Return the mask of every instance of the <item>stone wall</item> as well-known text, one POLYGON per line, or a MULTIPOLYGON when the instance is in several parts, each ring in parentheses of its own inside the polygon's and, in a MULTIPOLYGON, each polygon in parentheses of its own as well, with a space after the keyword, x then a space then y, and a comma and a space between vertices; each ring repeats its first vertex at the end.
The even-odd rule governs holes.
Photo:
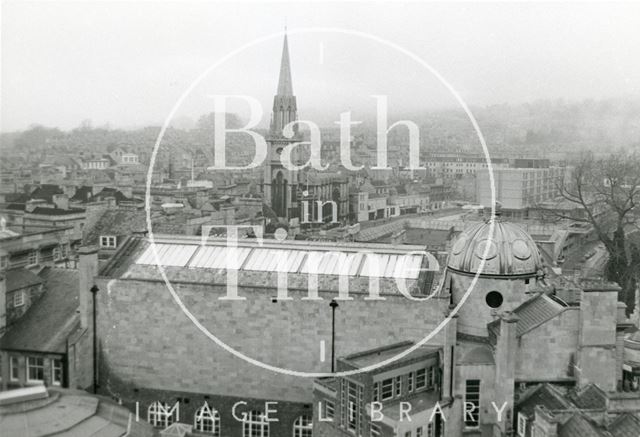
MULTIPOLYGON (((129 280, 101 278, 97 282, 102 292, 98 294, 98 333, 101 349, 100 385, 114 396, 124 398, 122 394, 134 388, 153 388, 167 391, 195 393, 308 403, 312 401, 312 379, 280 374, 260 368, 232 355, 205 336, 182 312, 161 280, 129 280)), ((250 357, 272 365, 307 372, 330 372, 331 312, 329 301, 336 294, 319 293, 323 300, 316 301, 302 300, 307 291, 289 291, 292 300, 274 302, 275 289, 242 287, 239 294, 248 298, 243 301, 218 300, 227 293, 224 286, 182 282, 174 287, 186 306, 201 323, 222 341, 250 357), (320 358, 321 341, 325 342, 326 357, 323 363, 320 358)), ((448 299, 434 299, 424 302, 410 301, 403 296, 387 295, 385 301, 364 300, 364 296, 356 296, 353 301, 341 301, 336 313, 336 355, 341 356, 401 341, 423 339, 443 318, 448 299)), ((442 344, 440 334, 430 344, 442 344)))
POLYGON ((572 356, 577 349, 579 321, 579 309, 574 307, 570 307, 557 316, 526 333, 519 339, 519 350, 517 355, 516 374, 516 379, 535 381, 550 381, 566 379, 572 374, 576 374, 577 369, 570 369, 572 362, 572 356))

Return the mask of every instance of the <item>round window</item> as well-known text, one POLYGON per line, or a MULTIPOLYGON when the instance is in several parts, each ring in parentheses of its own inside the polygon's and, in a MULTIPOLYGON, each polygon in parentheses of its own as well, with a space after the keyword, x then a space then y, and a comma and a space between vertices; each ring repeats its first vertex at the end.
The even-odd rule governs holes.
POLYGON ((503 297, 501 293, 497 291, 490 291, 486 296, 486 301, 487 305, 491 308, 497 308, 501 306, 503 302, 503 297))

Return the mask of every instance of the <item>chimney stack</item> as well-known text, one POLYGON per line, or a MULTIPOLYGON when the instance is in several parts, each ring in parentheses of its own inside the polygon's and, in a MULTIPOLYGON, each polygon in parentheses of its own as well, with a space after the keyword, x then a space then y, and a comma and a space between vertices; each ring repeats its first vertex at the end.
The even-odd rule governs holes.
POLYGON ((87 328, 89 324, 89 314, 90 316, 89 302, 92 294, 90 290, 93 287, 95 278, 98 272, 98 248, 95 246, 83 246, 78 249, 79 261, 79 303, 81 319, 81 328, 87 328))
POLYGON ((498 406, 506 403, 505 411, 502 414, 502 419, 498 426, 505 436, 509 425, 507 418, 513 414, 513 406, 515 391, 515 374, 517 347, 517 323, 519 320, 518 316, 508 310, 500 315, 500 329, 497 341, 495 354, 496 374, 501 376, 496 383, 495 389, 498 406))

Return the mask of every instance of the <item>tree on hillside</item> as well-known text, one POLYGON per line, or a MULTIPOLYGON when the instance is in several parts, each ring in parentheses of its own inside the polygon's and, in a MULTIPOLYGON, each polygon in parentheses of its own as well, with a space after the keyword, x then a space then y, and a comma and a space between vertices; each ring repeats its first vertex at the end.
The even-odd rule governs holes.
POLYGON ((640 274, 640 251, 629 239, 630 234, 639 230, 637 226, 640 198, 640 156, 636 153, 620 151, 602 158, 597 158, 590 154, 583 155, 572 171, 565 172, 565 178, 559 178, 556 183, 559 196, 567 203, 578 207, 582 214, 566 214, 558 209, 541 208, 544 213, 551 213, 557 217, 570 219, 590 224, 608 252, 609 257, 605 272, 606 279, 618 283, 623 289, 619 299, 626 303, 628 313, 633 312, 634 300, 634 293, 640 274))

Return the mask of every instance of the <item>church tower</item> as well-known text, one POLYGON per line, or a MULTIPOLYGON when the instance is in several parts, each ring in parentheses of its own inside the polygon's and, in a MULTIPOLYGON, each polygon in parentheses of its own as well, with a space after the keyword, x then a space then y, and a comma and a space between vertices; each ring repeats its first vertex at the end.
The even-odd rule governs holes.
MULTIPOLYGON (((286 138, 283 134, 283 129, 288 123, 297 120, 297 102, 293 92, 287 35, 285 33, 281 62, 277 92, 274 97, 270 128, 267 138, 268 149, 263 178, 263 201, 272 208, 278 217, 286 220, 299 216, 299 208, 297 196, 298 182, 298 172, 286 169, 282 164, 280 158, 283 148, 292 143, 301 141, 298 132, 298 125, 294 126, 294 137, 286 138)), ((298 163, 297 154, 293 153, 292 158, 293 163, 298 163)))

